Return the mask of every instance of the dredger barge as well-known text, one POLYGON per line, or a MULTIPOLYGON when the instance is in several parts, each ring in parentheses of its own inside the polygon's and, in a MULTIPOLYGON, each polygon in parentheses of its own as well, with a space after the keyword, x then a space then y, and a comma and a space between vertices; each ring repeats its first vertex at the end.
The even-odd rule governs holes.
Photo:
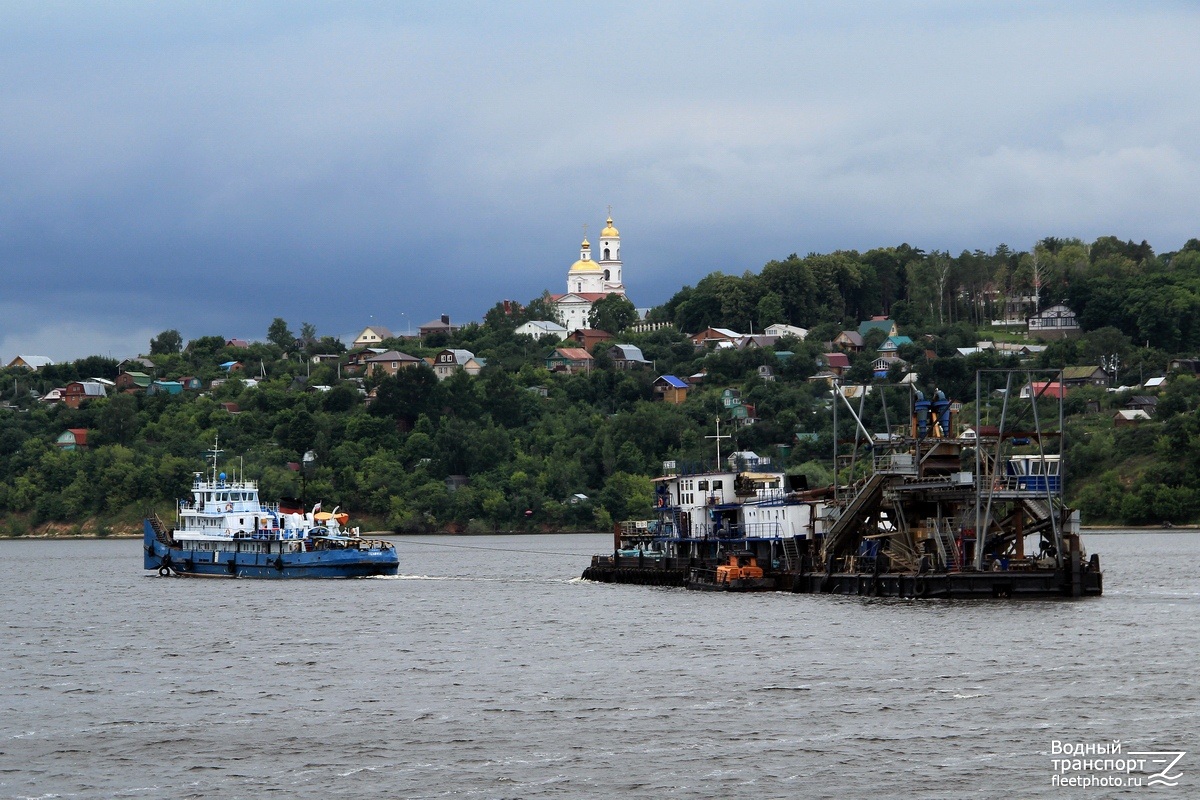
POLYGON ((869 435, 862 421, 862 396, 857 414, 839 385, 833 391, 849 410, 857 431, 850 454, 835 452, 840 474, 852 476, 846 484, 810 490, 797 478, 756 465, 732 465, 726 470, 693 471, 679 468, 656 480, 655 519, 620 523, 614 534, 614 553, 594 556, 582 578, 602 582, 751 591, 775 591, 913 598, 1031 598, 1096 596, 1103 593, 1103 576, 1097 555, 1087 556, 1080 535, 1079 513, 1062 502, 1062 391, 1051 397, 1054 380, 1032 381, 1030 371, 982 371, 977 378, 975 426, 952 435, 952 404, 938 391, 930 401, 914 391, 909 424, 903 432, 869 435), (718 570, 731 564, 732 554, 761 568, 762 576, 715 586, 718 570), (998 425, 984 424, 980 410, 992 396, 1001 404, 998 425))

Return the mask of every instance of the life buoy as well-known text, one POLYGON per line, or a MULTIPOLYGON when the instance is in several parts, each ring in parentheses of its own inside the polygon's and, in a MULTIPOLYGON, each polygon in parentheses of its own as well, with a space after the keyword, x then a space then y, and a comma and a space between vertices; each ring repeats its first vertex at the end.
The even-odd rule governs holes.
POLYGON ((225 509, 226 512, 232 512, 233 508, 233 506, 232 502, 230 502, 226 504, 225 509))

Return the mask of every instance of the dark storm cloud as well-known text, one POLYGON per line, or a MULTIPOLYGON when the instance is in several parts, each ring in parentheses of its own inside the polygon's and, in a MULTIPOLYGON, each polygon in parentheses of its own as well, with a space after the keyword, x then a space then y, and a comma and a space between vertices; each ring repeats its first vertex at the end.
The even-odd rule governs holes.
POLYGON ((495 301, 561 290, 586 222, 596 231, 610 202, 623 237, 627 287, 638 305, 652 305, 713 270, 740 272, 789 253, 909 243, 928 248, 1025 247, 1044 235, 1145 237, 1160 250, 1174 249, 1196 233, 1196 11, 1184 3, 1131 11, 1121 4, 966 3, 762 4, 360 4, 250 4, 233 12, 205 4, 23 4, 0 9, 0 359, 28 351, 63 358, 89 353, 92 342, 132 355, 158 330, 262 338, 272 317, 313 322, 323 334, 353 333, 372 320, 402 329, 442 314, 477 320, 495 301))

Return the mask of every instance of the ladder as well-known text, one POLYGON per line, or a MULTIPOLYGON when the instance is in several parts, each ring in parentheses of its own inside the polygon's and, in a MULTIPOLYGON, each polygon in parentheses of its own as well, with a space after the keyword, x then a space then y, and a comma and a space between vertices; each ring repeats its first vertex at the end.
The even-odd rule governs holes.
POLYGON ((158 541, 167 546, 172 546, 172 541, 170 535, 161 519, 156 513, 148 518, 151 526, 155 532, 158 541))
POLYGON ((786 566, 789 571, 794 571, 798 569, 800 562, 800 557, 799 550, 795 536, 791 537, 786 537, 782 539, 783 552, 786 566))
POLYGON ((942 563, 947 570, 960 571, 962 566, 959 560, 959 552, 953 537, 952 531, 944 529, 941 520, 933 520, 933 534, 942 563))

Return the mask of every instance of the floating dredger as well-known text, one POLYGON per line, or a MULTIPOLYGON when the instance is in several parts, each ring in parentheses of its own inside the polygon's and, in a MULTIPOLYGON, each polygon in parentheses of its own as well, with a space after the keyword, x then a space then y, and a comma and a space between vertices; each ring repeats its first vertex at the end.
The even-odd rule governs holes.
POLYGON ((835 443, 835 473, 848 477, 827 487, 809 489, 803 479, 756 464, 729 464, 726 470, 671 469, 655 482, 655 519, 619 523, 612 555, 596 555, 582 577, 595 581, 745 591, 761 590, 916 598, 1077 597, 1102 594, 1103 580, 1098 555, 1087 556, 1081 538, 1079 512, 1063 504, 1063 442, 1062 375, 1038 382, 1034 370, 986 370, 976 374, 975 427, 954 432, 955 406, 938 390, 930 400, 910 388, 909 421, 897 431, 871 435, 862 418, 866 392, 857 386, 858 410, 850 401, 850 388, 833 384, 835 427, 838 404, 844 405, 854 422, 855 437, 835 443), (753 563, 753 579, 716 579, 753 563), (999 404, 997 424, 986 424, 982 414, 999 404))

